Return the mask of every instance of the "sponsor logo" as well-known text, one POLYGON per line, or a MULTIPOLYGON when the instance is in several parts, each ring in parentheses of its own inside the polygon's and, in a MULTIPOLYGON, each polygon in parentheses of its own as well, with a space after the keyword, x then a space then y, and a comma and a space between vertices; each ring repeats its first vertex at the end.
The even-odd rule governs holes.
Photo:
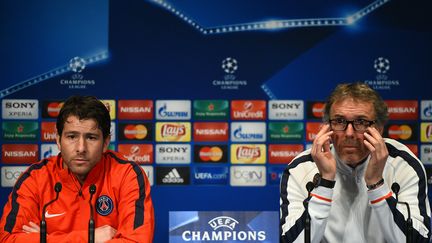
POLYGON ((62 79, 60 80, 60 84, 66 86, 70 89, 86 89, 88 85, 89 86, 94 86, 96 83, 96 81, 92 79, 84 79, 84 75, 82 73, 83 71, 86 67, 87 62, 84 58, 76 56, 70 59, 68 67, 68 70, 72 70, 73 72, 71 79, 62 79))
POLYGON ((49 213, 48 209, 45 213, 45 217, 48 218, 52 218, 64 215, 65 213, 66 212, 55 214, 53 214, 49 213))
POLYGON ((11 122, 3 121, 2 124, 3 135, 3 139, 8 140, 30 140, 32 141, 37 139, 38 129, 38 123, 36 122, 11 122))
POLYGON ((269 114, 269 116, 268 114, 270 120, 302 120, 304 117, 304 102, 301 100, 270 100, 268 104, 269 114))
POLYGON ((268 168, 269 184, 272 185, 279 185, 280 183, 281 178, 286 167, 270 167, 268 168))
POLYGON ((278 229, 277 225, 279 214, 278 212, 264 211, 169 211, 169 227, 170 231, 169 236, 169 242, 177 243, 178 242, 279 242, 278 229))
POLYGON ((235 100, 231 101, 231 119, 236 120, 265 120, 266 118, 266 101, 262 100, 235 100))
POLYGON ((57 131, 56 128, 56 122, 42 122, 41 125, 41 141, 44 142, 55 142, 56 140, 57 131))
POLYGON ((432 164, 432 145, 430 144, 426 144, 428 145, 421 145, 421 161, 426 164, 432 164))
POLYGON ((116 123, 112 121, 111 120, 110 133, 110 142, 115 142, 116 140, 116 123))
POLYGON ((417 124, 413 122, 412 123, 400 124, 391 123, 387 124, 384 128, 384 137, 387 137, 401 141, 406 141, 413 142, 417 141, 418 137, 418 124, 417 124))
POLYGON ((111 120, 115 120, 116 116, 116 108, 115 110, 116 105, 116 101, 114 100, 100 100, 106 107, 108 109, 110 116, 111 120))
POLYGON ((152 123, 138 123, 134 124, 126 123, 119 123, 119 140, 125 141, 126 140, 130 140, 149 141, 153 141, 153 138, 152 123))
POLYGON ((42 118, 56 118, 58 115, 63 105, 63 102, 59 100, 55 100, 57 101, 43 101, 42 106, 42 118))
POLYGON ((432 142, 432 122, 428 122, 426 123, 422 122, 421 125, 421 142, 432 142))
POLYGON ((13 187, 19 177, 28 167, 26 166, 5 166, 1 167, 1 186, 4 187, 13 187))
POLYGON ((195 100, 193 103, 193 115, 195 120, 227 120, 229 115, 229 104, 227 100, 195 100))
POLYGON ((270 144, 268 147, 268 157, 269 163, 276 164, 287 164, 291 162, 294 158, 304 150, 304 146, 301 144, 270 144))
POLYGON ((226 185, 228 182, 228 168, 226 167, 211 167, 205 166, 207 167, 195 167, 193 172, 194 184, 214 185, 215 184, 222 185, 226 185))
POLYGON ((308 101, 306 104, 306 113, 307 119, 322 119, 324 115, 325 106, 325 102, 319 101, 308 101))
POLYGON ((154 185, 154 171, 153 166, 140 166, 144 171, 145 172, 147 177, 151 187, 152 186, 154 185))
POLYGON ((156 122, 156 141, 161 142, 189 142, 191 139, 191 124, 188 122, 156 122))
POLYGON ((119 100, 118 103, 118 119, 135 120, 149 120, 153 119, 153 101, 151 100, 119 100))
POLYGON ((233 186, 265 186, 266 184, 266 167, 264 166, 231 166, 230 171, 230 185, 233 186))
POLYGON ((157 100, 156 103, 156 119, 161 120, 189 120, 191 117, 191 101, 189 100, 157 100))
POLYGON ((223 90, 237 90, 242 86, 247 86, 247 81, 245 80, 237 80, 235 73, 239 67, 236 59, 232 57, 228 57, 223 60, 222 59, 221 67, 225 74, 223 78, 223 80, 213 80, 212 85, 218 87, 223 90))
POLYGON ((57 156, 60 151, 58 148, 59 147, 55 144, 42 144, 41 147, 41 153, 40 151, 41 158, 40 158, 41 160, 47 158, 54 156, 57 156))
POLYGON ((39 156, 38 153, 38 145, 36 144, 3 144, 2 147, 2 162, 4 163, 25 164, 29 164, 37 161, 39 156))
POLYGON ((296 141, 303 140, 304 127, 303 122, 270 122, 268 127, 269 131, 269 139, 272 141, 296 141))
POLYGON ((265 144, 232 144, 231 147, 231 162, 234 164, 264 164, 266 160, 266 148, 265 144))
POLYGON ((156 184, 159 185, 186 185, 190 184, 190 168, 188 167, 156 167, 156 184))
POLYGON ((194 141, 201 142, 207 142, 211 141, 216 142, 223 142, 228 141, 228 123, 226 122, 195 122, 194 125, 194 129, 193 133, 194 141))
POLYGON ((118 151, 124 155, 128 160, 133 161, 139 164, 146 164, 153 163, 153 145, 149 144, 119 144, 118 147, 118 151))
POLYGON ((187 144, 157 144, 156 147, 156 163, 161 164, 187 164, 191 162, 191 145, 187 144))
POLYGON ((390 69, 390 60, 384 57, 378 57, 374 60, 373 67, 377 73, 376 74, 375 80, 365 80, 365 83, 369 85, 372 88, 376 90, 391 90, 392 87, 396 87, 399 86, 399 80, 393 80, 389 79, 387 73, 390 69))
POLYGON ((322 124, 323 123, 317 122, 307 122, 306 125, 306 141, 308 142, 312 142, 315 138, 322 124))
POLYGON ((222 163, 226 163, 227 161, 227 145, 194 145, 194 161, 197 162, 222 163))
POLYGON ((406 144, 406 145, 415 156, 418 157, 419 153, 418 155, 418 145, 414 144, 406 144))
POLYGON ((3 99, 2 102, 2 118, 5 119, 39 119, 38 108, 39 105, 38 100, 34 99, 3 99))
POLYGON ((424 120, 432 120, 432 100, 422 100, 421 103, 421 119, 424 120))
POLYGON ((388 107, 389 117, 389 119, 396 120, 417 120, 418 118, 418 102, 415 100, 387 100, 385 101, 388 107))
POLYGON ((114 208, 114 205, 112 200, 109 196, 105 195, 103 195, 99 197, 98 198, 96 202, 96 209, 97 213, 103 216, 105 216, 110 215, 114 208))
POLYGON ((231 140, 234 142, 265 142, 266 140, 266 123, 264 122, 232 122, 231 125, 231 140))

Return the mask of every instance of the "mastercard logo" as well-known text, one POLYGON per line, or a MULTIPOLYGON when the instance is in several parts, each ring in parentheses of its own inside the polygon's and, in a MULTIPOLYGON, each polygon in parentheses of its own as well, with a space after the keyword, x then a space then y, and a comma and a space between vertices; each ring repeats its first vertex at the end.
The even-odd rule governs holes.
POLYGON ((47 108, 47 112, 50 117, 57 117, 63 105, 63 102, 51 102, 53 103, 49 103, 47 108))
POLYGON ((215 162, 220 161, 223 155, 223 151, 218 147, 202 147, 200 151, 199 152, 199 156, 202 161, 211 161, 215 162))
POLYGON ((313 116, 318 117, 316 118, 321 118, 323 117, 325 104, 323 103, 316 103, 314 104, 313 104, 312 108, 312 112, 313 116))
POLYGON ((147 128, 143 125, 140 124, 136 125, 127 125, 124 130, 124 136, 128 139, 143 139, 147 136, 148 132, 147 128))
POLYGON ((407 140, 408 139, 412 136, 412 130, 410 126, 406 125, 393 125, 389 127, 388 131, 388 135, 390 138, 397 139, 407 140))

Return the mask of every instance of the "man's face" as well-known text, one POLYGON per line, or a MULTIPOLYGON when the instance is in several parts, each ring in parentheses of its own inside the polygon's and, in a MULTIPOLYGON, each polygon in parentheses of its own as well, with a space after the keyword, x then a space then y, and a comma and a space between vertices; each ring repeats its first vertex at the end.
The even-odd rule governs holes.
POLYGON ((90 171, 100 160, 103 152, 107 150, 110 138, 108 136, 104 141, 102 132, 98 127, 96 122, 92 119, 80 120, 75 116, 69 116, 66 120, 61 136, 57 135, 56 141, 63 158, 64 163, 63 166, 75 174, 80 182, 83 183, 87 175, 90 171))
MULTIPOLYGON (((340 159, 349 165, 353 166, 368 156, 370 152, 364 144, 364 132, 359 132, 354 129, 353 124, 348 124, 345 131, 334 131, 332 138, 332 142, 340 159)), ((375 114, 373 104, 366 102, 353 100, 351 97, 334 103, 330 110, 330 119, 342 118, 349 121, 357 119, 362 119, 371 121, 375 120, 375 114)), ((382 132, 382 127, 376 127, 376 123, 375 126, 381 134, 382 132)))

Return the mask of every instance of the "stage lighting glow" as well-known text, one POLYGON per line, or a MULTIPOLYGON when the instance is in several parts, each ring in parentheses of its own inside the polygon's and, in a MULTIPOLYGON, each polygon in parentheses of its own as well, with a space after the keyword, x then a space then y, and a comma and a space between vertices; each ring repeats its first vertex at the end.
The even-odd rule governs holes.
POLYGON ((299 19, 276 20, 272 20, 255 23, 244 23, 227 25, 215 27, 204 27, 200 25, 191 18, 187 16, 183 13, 164 0, 150 0, 178 16, 187 23, 189 24, 203 34, 218 34, 244 31, 273 30, 280 30, 290 28, 315 27, 338 26, 342 26, 351 25, 368 14, 390 1, 391 0, 377 0, 353 14, 343 18, 338 17, 330 18, 321 18, 299 19))

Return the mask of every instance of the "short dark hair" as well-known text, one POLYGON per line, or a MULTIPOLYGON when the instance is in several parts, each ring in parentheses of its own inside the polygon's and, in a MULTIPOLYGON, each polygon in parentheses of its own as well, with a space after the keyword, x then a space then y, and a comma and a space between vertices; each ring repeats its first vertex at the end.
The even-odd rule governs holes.
POLYGON ((103 134, 103 138, 106 139, 110 134, 111 119, 108 110, 104 104, 94 96, 70 96, 64 103, 61 109, 57 118, 56 126, 58 135, 61 137, 65 122, 69 116, 77 116, 80 120, 85 119, 94 119, 101 130, 103 134))
POLYGON ((369 102, 373 104, 376 120, 378 125, 384 126, 388 119, 388 109, 387 105, 377 91, 376 91, 366 84, 361 82, 357 82, 353 83, 347 83, 339 84, 330 95, 325 103, 325 107, 323 121, 328 122, 330 118, 330 114, 331 106, 336 102, 348 98, 352 98, 359 101, 369 102))

